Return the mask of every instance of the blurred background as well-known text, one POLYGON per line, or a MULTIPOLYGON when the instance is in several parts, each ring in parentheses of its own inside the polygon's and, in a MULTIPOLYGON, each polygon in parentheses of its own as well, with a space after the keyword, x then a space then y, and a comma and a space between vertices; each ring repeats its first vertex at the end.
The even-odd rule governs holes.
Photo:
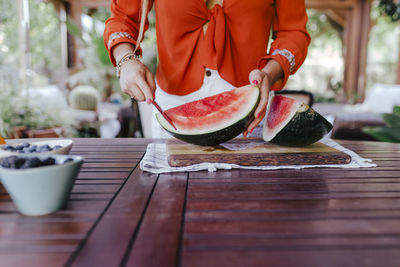
MULTIPOLYGON (((121 92, 102 39, 105 21, 109 16, 109 0, 0 0, 0 135, 7 138, 46 137, 151 137, 150 127, 144 118, 151 116, 147 104, 133 103, 121 92)), ((313 107, 334 123, 332 137, 341 139, 378 140, 400 142, 400 125, 397 107, 400 103, 400 70, 399 65, 400 3, 390 0, 305 0, 309 17, 308 29, 312 39, 307 59, 301 69, 289 79, 286 89, 311 95, 313 107)), ((143 60, 154 73, 157 66, 157 50, 155 32, 155 17, 152 12, 149 17, 150 25, 143 43, 143 60)))

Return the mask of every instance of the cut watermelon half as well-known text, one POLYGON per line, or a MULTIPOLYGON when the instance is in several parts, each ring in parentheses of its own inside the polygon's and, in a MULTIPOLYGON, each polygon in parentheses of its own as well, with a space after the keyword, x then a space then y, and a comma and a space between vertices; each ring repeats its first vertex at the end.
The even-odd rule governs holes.
POLYGON ((318 141, 326 135, 332 128, 332 124, 306 104, 292 98, 271 94, 263 127, 263 138, 265 141, 284 146, 289 146, 300 147, 309 145, 318 141))
POLYGON ((244 131, 254 118, 254 113, 259 101, 260 95, 260 91, 258 87, 252 85, 248 85, 202 99, 184 104, 164 111, 172 120, 177 129, 176 131, 165 119, 161 114, 157 113, 156 117, 161 126, 175 137, 189 143, 206 146, 213 146, 227 141, 235 137, 244 131))

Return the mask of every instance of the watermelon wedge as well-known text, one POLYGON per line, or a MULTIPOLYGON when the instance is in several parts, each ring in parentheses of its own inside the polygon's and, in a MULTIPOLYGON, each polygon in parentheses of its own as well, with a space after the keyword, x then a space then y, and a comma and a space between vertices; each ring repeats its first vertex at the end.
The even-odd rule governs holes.
POLYGON ((248 85, 202 99, 184 104, 165 111, 172 120, 177 129, 176 131, 158 112, 155 116, 162 127, 176 138, 189 143, 205 146, 214 146, 227 141, 235 137, 244 131, 254 118, 254 113, 259 101, 260 95, 260 91, 258 87, 252 85, 248 85))
POLYGON ((275 95, 271 94, 268 105, 266 116, 263 127, 263 138, 265 141, 274 143, 279 145, 286 146, 300 147, 309 145, 318 141, 328 133, 332 128, 332 124, 306 104, 294 99, 280 95, 275 95))

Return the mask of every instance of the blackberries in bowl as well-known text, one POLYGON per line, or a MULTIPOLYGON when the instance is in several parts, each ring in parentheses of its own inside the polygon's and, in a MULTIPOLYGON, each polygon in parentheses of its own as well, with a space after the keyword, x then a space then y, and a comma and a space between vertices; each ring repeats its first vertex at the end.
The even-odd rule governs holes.
POLYGON ((0 160, 0 166, 4 168, 13 169, 23 169, 34 168, 59 164, 64 164, 68 162, 73 161, 73 158, 67 158, 62 161, 58 163, 57 163, 55 158, 53 157, 46 157, 42 158, 36 157, 28 157, 8 156, 10 157, 2 158, 0 160))
POLYGON ((0 158, 0 180, 11 197, 14 203, 20 212, 25 215, 35 216, 48 214, 56 211, 64 207, 67 202, 76 178, 83 162, 83 158, 79 156, 58 155, 22 154, 0 158))
POLYGON ((61 145, 57 145, 53 147, 51 147, 47 144, 41 145, 33 145, 29 143, 25 142, 25 143, 15 146, 10 145, 6 145, 3 149, 3 150, 12 152, 25 153, 38 153, 47 152, 60 149, 63 147, 61 145))
POLYGON ((34 154, 38 153, 45 154, 69 154, 73 144, 73 140, 63 139, 52 139, 54 140, 39 141, 29 142, 25 142, 18 144, 9 144, 0 146, 0 156, 24 154, 34 154))

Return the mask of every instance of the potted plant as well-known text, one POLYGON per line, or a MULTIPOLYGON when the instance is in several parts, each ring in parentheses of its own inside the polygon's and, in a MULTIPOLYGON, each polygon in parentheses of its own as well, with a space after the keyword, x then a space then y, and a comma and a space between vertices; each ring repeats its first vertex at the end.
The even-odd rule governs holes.
POLYGON ((395 106, 392 113, 388 113, 382 114, 383 119, 385 122, 386 126, 384 127, 365 127, 361 130, 367 134, 371 136, 380 141, 386 142, 399 143, 400 143, 400 106, 395 106))
POLYGON ((2 88, 0 91, 0 136, 7 138, 21 138, 58 137, 64 135, 64 134, 69 135, 73 134, 72 121, 68 116, 69 115, 59 110, 49 110, 42 107, 35 103, 35 100, 20 95, 16 90, 9 88, 2 88))

